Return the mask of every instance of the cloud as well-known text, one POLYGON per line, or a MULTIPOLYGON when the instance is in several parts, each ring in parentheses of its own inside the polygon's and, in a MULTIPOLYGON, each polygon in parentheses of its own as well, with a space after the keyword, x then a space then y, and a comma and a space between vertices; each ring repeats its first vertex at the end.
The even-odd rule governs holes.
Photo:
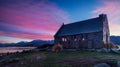
MULTIPOLYGON (((9 43, 8 39, 7 41, 5 40, 4 40, 0 40, 0 43, 9 43)), ((10 42, 11 44, 11 41, 10 42)))
POLYGON ((120 2, 116 0, 112 1, 102 1, 102 5, 104 6, 96 7, 98 8, 91 12, 94 14, 99 14, 103 13, 107 14, 108 18, 108 19, 110 30, 111 35, 120 35, 120 31, 119 33, 120 27, 120 6, 119 8, 120 4, 119 5, 120 2))
POLYGON ((24 41, 23 40, 28 42, 32 40, 28 39, 23 39, 14 37, 4 36, 0 36, 0 43, 16 43, 20 41, 24 41))
POLYGON ((33 39, 31 40, 37 39, 46 40, 50 40, 54 37, 52 35, 43 33, 43 34, 30 33, 20 33, 14 32, 16 33, 4 31, 0 31, 0 33, 1 35, 14 37, 26 39, 33 39))
POLYGON ((63 22, 69 22, 69 17, 67 13, 62 9, 58 7, 55 3, 52 3, 46 0, 10 0, 12 1, 6 0, 7 1, 1 0, 0 3, 1 1, 0 9, 1 13, 0 11, 0 27, 1 25, 0 31, 0 35, 13 36, 13 37, 33 39, 53 39, 53 36, 57 30, 63 22))
POLYGON ((109 26, 111 31, 111 35, 115 35, 120 36, 120 25, 116 24, 110 24, 109 26))

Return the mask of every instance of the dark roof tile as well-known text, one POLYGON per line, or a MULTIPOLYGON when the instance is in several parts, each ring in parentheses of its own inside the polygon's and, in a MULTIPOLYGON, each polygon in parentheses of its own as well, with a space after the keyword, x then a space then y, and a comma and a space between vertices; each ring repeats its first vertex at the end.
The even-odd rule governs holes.
POLYGON ((102 23, 102 21, 101 23, 99 17, 95 18, 86 20, 73 23, 63 25, 59 31, 57 32, 55 36, 60 36, 71 35, 85 33, 95 32, 102 31, 103 30, 102 23))

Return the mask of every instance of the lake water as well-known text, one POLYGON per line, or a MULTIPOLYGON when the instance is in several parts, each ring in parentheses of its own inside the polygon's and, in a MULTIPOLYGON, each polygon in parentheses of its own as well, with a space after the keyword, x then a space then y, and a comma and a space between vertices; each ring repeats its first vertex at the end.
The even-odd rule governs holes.
MULTIPOLYGON (((37 48, 35 47, 0 47, 0 53, 11 53, 18 52, 22 52, 24 50, 31 50, 37 48)), ((120 50, 120 45, 119 48, 120 50)))
POLYGON ((18 52, 22 52, 24 50, 31 50, 37 48, 35 47, 0 47, 0 53, 9 53, 7 52, 11 53, 18 52))

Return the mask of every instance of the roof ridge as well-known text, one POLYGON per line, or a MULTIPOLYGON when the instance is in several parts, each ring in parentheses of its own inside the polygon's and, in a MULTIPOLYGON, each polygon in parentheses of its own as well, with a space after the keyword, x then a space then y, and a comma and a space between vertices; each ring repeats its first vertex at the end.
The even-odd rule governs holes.
POLYGON ((75 24, 81 22, 85 23, 83 22, 87 21, 99 18, 100 17, 94 17, 96 18, 91 18, 86 20, 78 21, 72 23, 64 24, 65 25, 75 24))

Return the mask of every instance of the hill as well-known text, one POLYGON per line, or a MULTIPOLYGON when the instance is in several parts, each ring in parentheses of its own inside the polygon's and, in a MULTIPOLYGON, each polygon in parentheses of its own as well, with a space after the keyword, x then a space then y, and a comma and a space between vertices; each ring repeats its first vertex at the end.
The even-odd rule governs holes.
POLYGON ((120 45, 120 36, 110 36, 110 41, 114 43, 115 44, 116 44, 120 45))
MULTIPOLYGON (((54 44, 54 40, 47 40, 49 41, 43 40, 34 40, 30 42, 27 42, 23 41, 16 43, 0 43, 0 47, 21 47, 34 46, 39 46, 45 44, 54 44)), ((114 43, 115 44, 116 44, 120 45, 120 36, 110 36, 110 41, 114 43)))
POLYGON ((34 47, 39 46, 45 44, 53 44, 54 42, 54 40, 47 40, 49 41, 43 40, 34 40, 30 42, 27 42, 23 41, 16 43, 0 43, 0 47, 25 47, 30 46, 34 47))

